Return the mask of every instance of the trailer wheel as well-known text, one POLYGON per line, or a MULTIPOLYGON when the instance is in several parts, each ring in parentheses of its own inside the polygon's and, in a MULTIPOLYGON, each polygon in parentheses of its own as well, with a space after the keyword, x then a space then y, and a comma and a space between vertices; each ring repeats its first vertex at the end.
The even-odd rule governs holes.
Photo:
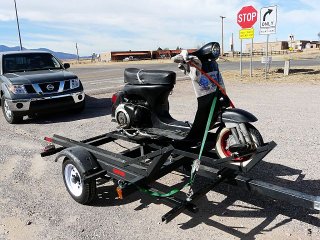
POLYGON ((90 180, 84 181, 83 176, 77 163, 70 159, 66 158, 63 163, 62 166, 62 171, 64 183, 66 187, 67 190, 73 199, 79 203, 83 204, 85 205, 90 203, 96 196, 96 181, 94 180, 90 180))
MULTIPOLYGON (((231 133, 231 130, 227 128, 223 128, 220 130, 218 130, 218 133, 215 148, 217 154, 220 158, 224 158, 232 156, 232 152, 228 150, 228 146, 233 144, 234 142, 233 137, 231 133)), ((247 122, 246 126, 248 130, 249 134, 250 134, 255 146, 254 147, 256 148, 263 145, 264 144, 263 139, 260 133, 254 126, 247 122)), ((248 160, 252 157, 250 155, 242 158, 236 158, 235 160, 243 161, 248 160)))

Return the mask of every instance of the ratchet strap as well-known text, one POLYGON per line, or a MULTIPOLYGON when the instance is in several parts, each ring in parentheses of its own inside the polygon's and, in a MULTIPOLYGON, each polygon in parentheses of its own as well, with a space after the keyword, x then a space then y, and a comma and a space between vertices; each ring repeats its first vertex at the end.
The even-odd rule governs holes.
POLYGON ((188 183, 179 188, 175 188, 171 189, 168 193, 162 193, 155 191, 150 190, 145 188, 140 187, 136 185, 136 186, 139 190, 140 191, 148 194, 155 197, 169 197, 175 194, 181 190, 182 189, 188 186, 189 186, 189 181, 188 183))
POLYGON ((194 160, 192 167, 190 179, 190 184, 191 186, 194 181, 195 177, 197 171, 199 170, 200 162, 204 148, 207 137, 211 123, 217 100, 217 95, 216 95, 213 100, 210 110, 206 126, 204 134, 201 145, 200 151, 198 157, 198 159, 194 160))

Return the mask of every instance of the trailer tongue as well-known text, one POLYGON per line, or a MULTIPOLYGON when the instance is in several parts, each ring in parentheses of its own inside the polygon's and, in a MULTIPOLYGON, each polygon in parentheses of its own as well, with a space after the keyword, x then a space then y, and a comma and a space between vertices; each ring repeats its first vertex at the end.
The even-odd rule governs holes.
POLYGON ((175 205, 172 209, 162 217, 162 221, 168 222, 185 210, 197 212, 198 208, 195 204, 198 199, 216 187, 221 182, 236 186, 247 191, 264 195, 274 199, 286 201, 291 204, 315 210, 320 210, 320 196, 314 196, 257 180, 242 176, 254 168, 276 145, 273 141, 257 148, 250 160, 239 162, 234 162, 234 157, 230 157, 221 159, 217 158, 214 152, 208 151, 201 157, 201 163, 198 167, 197 176, 207 179, 205 184, 195 186, 191 183, 182 184, 181 188, 173 189, 168 193, 164 193, 157 189, 150 187, 150 184, 173 171, 183 168, 189 168, 194 160, 198 158, 199 148, 194 149, 181 146, 175 146, 158 141, 148 142, 138 142, 127 137, 120 132, 115 131, 79 141, 56 135, 51 138, 47 137, 44 139, 50 143, 41 154, 42 157, 48 156, 58 153, 56 160, 63 158, 63 176, 66 187, 70 195, 78 202, 82 204, 87 204, 94 200, 96 193, 96 179, 105 177, 115 180, 118 197, 121 199, 138 190, 175 205), (136 146, 119 153, 103 149, 99 146, 118 141, 117 140, 134 143, 136 146), (184 199, 178 198, 173 195, 187 186, 191 188, 184 199))

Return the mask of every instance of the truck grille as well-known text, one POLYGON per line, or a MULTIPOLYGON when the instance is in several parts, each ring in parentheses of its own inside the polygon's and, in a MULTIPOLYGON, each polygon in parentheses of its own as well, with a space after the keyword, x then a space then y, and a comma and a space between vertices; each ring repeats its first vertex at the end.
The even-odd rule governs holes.
POLYGON ((37 83, 30 85, 25 85, 27 92, 30 93, 46 94, 62 92, 70 89, 70 81, 68 80, 64 81, 60 81, 44 83, 37 83))
POLYGON ((64 84, 64 91, 69 90, 70 90, 70 80, 66 80, 64 84))
POLYGON ((28 93, 33 94, 31 93, 36 93, 36 92, 32 85, 24 85, 27 92, 28 93))
POLYGON ((60 82, 55 82, 51 83, 46 83, 38 84, 42 92, 45 93, 58 92, 60 84, 60 82))
POLYGON ((63 81, 58 81, 50 83, 41 83, 37 84, 37 83, 30 85, 24 85, 26 89, 27 93, 36 93, 40 94, 45 93, 54 93, 66 91, 71 89, 70 86, 70 80, 67 80, 63 81))

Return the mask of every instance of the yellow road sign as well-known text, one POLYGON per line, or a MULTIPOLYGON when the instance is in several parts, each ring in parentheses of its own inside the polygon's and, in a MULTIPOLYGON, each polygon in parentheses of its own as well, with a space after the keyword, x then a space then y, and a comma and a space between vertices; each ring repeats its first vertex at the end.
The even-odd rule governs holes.
POLYGON ((253 28, 249 28, 247 29, 241 29, 239 32, 239 38, 242 39, 250 39, 254 38, 254 30, 253 28))

